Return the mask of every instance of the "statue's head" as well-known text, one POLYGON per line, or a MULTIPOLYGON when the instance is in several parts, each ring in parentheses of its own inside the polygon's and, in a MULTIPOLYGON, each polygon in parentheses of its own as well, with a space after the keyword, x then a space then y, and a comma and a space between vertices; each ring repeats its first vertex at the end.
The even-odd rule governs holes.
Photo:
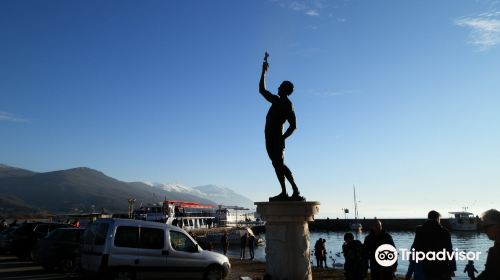
POLYGON ((294 88, 293 84, 289 81, 283 81, 281 85, 279 86, 278 91, 278 95, 281 96, 288 96, 292 94, 294 88))

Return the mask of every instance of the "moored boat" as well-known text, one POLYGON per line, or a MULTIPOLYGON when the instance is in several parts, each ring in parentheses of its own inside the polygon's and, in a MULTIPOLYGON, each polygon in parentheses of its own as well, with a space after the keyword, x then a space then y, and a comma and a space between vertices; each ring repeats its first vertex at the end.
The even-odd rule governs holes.
POLYGON ((449 212, 452 216, 449 220, 448 219, 451 230, 458 231, 477 231, 478 229, 478 220, 474 215, 473 213, 465 211, 460 211, 456 212, 449 212))

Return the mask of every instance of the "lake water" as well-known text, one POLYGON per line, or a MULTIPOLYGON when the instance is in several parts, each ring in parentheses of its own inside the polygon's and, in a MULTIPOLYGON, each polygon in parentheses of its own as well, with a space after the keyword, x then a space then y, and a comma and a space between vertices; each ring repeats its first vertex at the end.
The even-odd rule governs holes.
MULTIPOLYGON (((493 244, 484 233, 479 233, 457 232, 458 233, 451 233, 453 248, 462 251, 466 251, 481 252, 478 261, 475 261, 475 267, 480 273, 484 268, 488 250, 493 244)), ((341 253, 342 249, 343 239, 345 232, 333 232, 311 232, 310 237, 311 242, 310 246, 312 250, 315 242, 320 237, 326 240, 328 264, 331 267, 334 261, 343 264, 344 260, 341 253)), ((389 232, 393 238, 397 249, 410 249, 414 238, 414 232, 389 232)), ((467 261, 463 261, 457 260, 457 266, 456 277, 452 279, 461 280, 469 280, 463 271, 467 261)), ((261 261, 265 262, 265 246, 260 246, 255 248, 255 259, 261 261)), ((397 275, 405 275, 408 267, 408 261, 403 261, 399 260, 398 265, 397 275)), ((231 257, 239 258, 239 246, 232 246, 227 254, 231 257)), ((363 242, 367 234, 365 231, 364 233, 355 234, 355 238, 363 242)), ((265 234, 260 236, 265 239, 265 234)), ((219 248, 216 247, 216 251, 220 251, 219 248)), ((249 257, 248 248, 246 254, 249 257)))

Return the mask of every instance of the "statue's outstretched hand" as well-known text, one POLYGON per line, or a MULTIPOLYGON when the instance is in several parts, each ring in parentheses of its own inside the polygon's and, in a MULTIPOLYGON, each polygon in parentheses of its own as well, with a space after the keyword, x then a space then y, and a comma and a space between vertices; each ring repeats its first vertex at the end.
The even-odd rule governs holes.
POLYGON ((269 66, 268 62, 263 62, 262 71, 264 73, 266 73, 269 67, 269 66))

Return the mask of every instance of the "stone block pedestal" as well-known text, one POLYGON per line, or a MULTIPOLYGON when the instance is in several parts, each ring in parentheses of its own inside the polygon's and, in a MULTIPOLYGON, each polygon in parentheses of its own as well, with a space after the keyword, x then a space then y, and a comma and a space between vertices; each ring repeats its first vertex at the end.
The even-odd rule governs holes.
POLYGON ((273 280, 295 280, 312 279, 312 275, 310 261, 310 242, 308 225, 307 221, 314 221, 314 215, 319 212, 319 202, 279 201, 281 202, 256 202, 257 208, 257 212, 260 216, 262 220, 266 222, 266 272, 271 276, 273 280))

